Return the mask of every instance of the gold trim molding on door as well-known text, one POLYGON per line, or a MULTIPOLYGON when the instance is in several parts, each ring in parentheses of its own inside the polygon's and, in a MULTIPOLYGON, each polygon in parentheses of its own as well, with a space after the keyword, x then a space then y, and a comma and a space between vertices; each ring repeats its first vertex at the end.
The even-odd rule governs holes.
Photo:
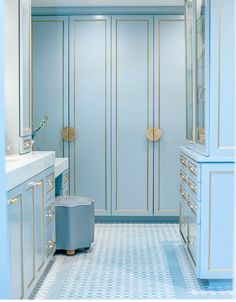
POLYGON ((146 137, 149 141, 153 141, 155 142, 160 140, 161 138, 161 129, 159 128, 148 128, 146 132, 146 137))

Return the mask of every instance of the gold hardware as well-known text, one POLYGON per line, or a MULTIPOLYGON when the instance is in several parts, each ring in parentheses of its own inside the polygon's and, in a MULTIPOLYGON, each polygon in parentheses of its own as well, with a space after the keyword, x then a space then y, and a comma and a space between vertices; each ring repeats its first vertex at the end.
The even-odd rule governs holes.
POLYGON ((28 127, 24 128, 23 127, 23 131, 29 131, 31 129, 28 127))
POLYGON ((30 181, 29 186, 36 187, 41 187, 42 185, 42 181, 38 182, 31 182, 30 181))
POLYGON ((75 140, 77 136, 77 132, 75 128, 67 127, 65 128, 63 128, 61 132, 61 136, 64 141, 70 141, 68 142, 74 141, 75 141, 75 140))
POLYGON ((49 240, 48 243, 48 248, 51 249, 54 247, 56 242, 54 241, 49 240))
POLYGON ((187 160, 182 156, 180 156, 180 163, 184 165, 185 166, 187 166, 187 160))
POLYGON ((13 205, 16 204, 18 199, 16 198, 14 199, 10 199, 8 202, 9 205, 13 205))
POLYGON ((188 164, 188 168, 191 173, 195 175, 197 174, 197 169, 193 164, 189 162, 188 164))
POLYGON ((64 178, 64 182, 67 182, 69 180, 69 176, 67 175, 65 175, 64 178))
POLYGON ((194 185, 189 179, 188 184, 189 187, 196 195, 197 191, 196 193, 197 189, 196 185, 194 185))
POLYGON ((159 128, 148 128, 146 132, 146 138, 150 141, 159 141, 161 137, 161 129, 159 128))
POLYGON ((182 197, 186 200, 186 195, 184 194, 186 194, 183 188, 182 187, 181 185, 180 187, 180 193, 182 197))
POLYGON ((188 178, 187 175, 185 175, 180 169, 180 175, 181 179, 187 183, 188 182, 188 178))

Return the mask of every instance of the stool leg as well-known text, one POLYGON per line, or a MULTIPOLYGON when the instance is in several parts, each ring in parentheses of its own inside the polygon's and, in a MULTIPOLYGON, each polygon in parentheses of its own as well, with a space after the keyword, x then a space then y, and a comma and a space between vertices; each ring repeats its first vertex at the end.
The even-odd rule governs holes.
POLYGON ((66 254, 67 256, 71 256, 75 255, 75 250, 66 250, 66 254))

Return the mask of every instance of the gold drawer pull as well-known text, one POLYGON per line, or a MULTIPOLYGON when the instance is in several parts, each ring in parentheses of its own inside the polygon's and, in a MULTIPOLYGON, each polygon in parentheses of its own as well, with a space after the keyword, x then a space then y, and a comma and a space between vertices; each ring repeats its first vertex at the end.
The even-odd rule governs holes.
POLYGON ((64 181, 67 182, 69 180, 69 176, 67 175, 64 176, 64 181))
POLYGON ((181 171, 180 172, 180 176, 183 181, 187 182, 188 180, 187 176, 181 171))
POLYGON ((184 194, 186 194, 184 190, 180 187, 180 193, 182 197, 186 200, 186 195, 184 194))
POLYGON ((54 241, 49 240, 48 243, 48 248, 51 249, 54 247, 56 242, 54 241))
POLYGON ((41 187, 43 182, 41 181, 37 182, 31 182, 30 181, 29 186, 36 187, 41 187))
POLYGON ((49 180, 48 179, 47 184, 49 187, 53 187, 53 182, 54 184, 53 180, 49 180))
POLYGON ((55 212, 52 210, 48 210, 47 215, 46 213, 46 217, 53 218, 55 216, 55 212))
POLYGON ((187 161, 184 157, 180 156, 180 163, 185 166, 187 167, 187 161))
POLYGON ((197 186, 195 186, 190 180, 188 183, 189 188, 196 194, 197 190, 197 186))
POLYGON ((17 203, 18 199, 16 198, 14 199, 10 199, 8 202, 9 205, 15 205, 17 203))
POLYGON ((197 206, 192 204, 191 202, 188 202, 188 204, 191 209, 195 211, 197 208, 197 206))
POLYGON ((192 174, 197 175, 197 167, 196 167, 191 163, 190 164, 189 162, 188 167, 189 170, 192 174))

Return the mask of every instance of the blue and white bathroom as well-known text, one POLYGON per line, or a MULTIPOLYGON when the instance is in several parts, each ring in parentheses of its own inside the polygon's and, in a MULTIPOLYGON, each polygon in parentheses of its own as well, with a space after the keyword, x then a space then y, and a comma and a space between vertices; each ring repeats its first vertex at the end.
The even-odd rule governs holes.
POLYGON ((236 6, 234 0, 0 0, 0 239, 0 299, 69 300, 235 300, 236 290, 233 280, 236 269, 236 246, 235 169, 234 165, 236 144, 235 131, 235 60, 236 6))

